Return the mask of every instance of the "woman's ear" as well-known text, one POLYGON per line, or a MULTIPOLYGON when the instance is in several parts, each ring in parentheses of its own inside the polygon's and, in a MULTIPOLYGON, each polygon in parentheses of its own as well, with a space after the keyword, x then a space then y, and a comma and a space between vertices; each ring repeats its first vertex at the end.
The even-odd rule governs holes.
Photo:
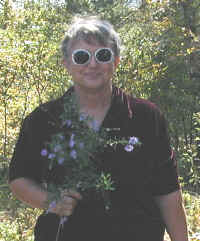
POLYGON ((63 65, 69 74, 70 74, 70 63, 68 61, 70 60, 63 59, 62 62, 63 65))
POLYGON ((64 60, 63 58, 62 63, 66 69, 68 66, 68 64, 65 58, 64 60))

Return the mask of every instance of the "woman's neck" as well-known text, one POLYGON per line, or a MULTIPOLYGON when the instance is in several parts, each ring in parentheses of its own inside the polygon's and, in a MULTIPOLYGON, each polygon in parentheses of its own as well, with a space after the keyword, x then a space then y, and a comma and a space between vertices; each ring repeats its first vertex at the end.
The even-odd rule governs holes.
POLYGON ((85 112, 89 114, 95 112, 106 110, 109 108, 111 102, 112 90, 112 86, 107 86, 106 88, 96 89, 90 89, 84 90, 78 86, 74 86, 75 88, 75 92, 78 98, 80 109, 81 112, 85 112))
POLYGON ((78 102, 79 104, 80 110, 79 110, 81 114, 85 114, 86 116, 90 116, 92 119, 88 122, 88 126, 91 128, 98 130, 103 122, 111 104, 112 90, 112 86, 109 87, 111 88, 107 88, 100 90, 96 90, 83 91, 75 86, 75 92, 78 98, 78 102))

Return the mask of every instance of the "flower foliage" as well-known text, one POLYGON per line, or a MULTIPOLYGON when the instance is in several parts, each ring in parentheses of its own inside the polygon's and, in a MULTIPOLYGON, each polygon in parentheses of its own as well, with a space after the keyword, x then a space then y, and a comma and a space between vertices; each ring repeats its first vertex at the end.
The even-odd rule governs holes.
POLYGON ((103 129, 97 131, 97 127, 91 128, 88 127, 88 122, 93 123, 94 121, 89 117, 83 114, 79 114, 79 110, 75 95, 71 94, 70 96, 66 96, 64 102, 64 111, 60 117, 62 125, 60 132, 52 136, 51 141, 46 144, 45 148, 41 150, 41 155, 47 158, 49 171, 50 171, 59 166, 63 168, 66 174, 60 185, 56 185, 55 183, 49 183, 48 190, 55 193, 56 191, 59 197, 58 190, 65 189, 71 189, 78 190, 83 192, 89 189, 94 189, 99 192, 102 192, 114 189, 112 180, 110 174, 102 172, 100 166, 101 162, 95 154, 102 151, 106 144, 106 135, 103 129))

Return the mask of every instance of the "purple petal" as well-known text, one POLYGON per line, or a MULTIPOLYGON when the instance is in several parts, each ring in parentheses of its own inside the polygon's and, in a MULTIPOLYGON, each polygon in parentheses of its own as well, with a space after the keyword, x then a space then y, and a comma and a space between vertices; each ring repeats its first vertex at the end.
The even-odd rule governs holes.
POLYGON ((71 126, 72 122, 71 120, 66 120, 66 124, 69 128, 71 126))
POLYGON ((65 159, 63 158, 59 158, 58 160, 58 164, 61 164, 59 165, 63 164, 63 163, 65 159))
POLYGON ((63 124, 62 122, 63 126, 67 125, 65 126, 70 127, 72 123, 72 121, 70 120, 65 120, 64 122, 63 120, 63 124))
POLYGON ((51 159, 55 158, 56 155, 54 153, 50 153, 48 156, 49 159, 51 159))
POLYGON ((70 148, 73 148, 75 144, 75 143, 74 139, 75 135, 73 132, 70 138, 69 144, 70 148))
POLYGON ((99 130, 99 126, 97 121, 93 120, 95 121, 92 121, 91 125, 92 123, 92 129, 96 132, 99 130))
POLYGON ((52 201, 49 206, 50 209, 51 207, 51 209, 56 207, 56 201, 52 201))
POLYGON ((83 113, 81 114, 80 115, 79 120, 81 121, 85 121, 87 119, 87 115, 83 113))
POLYGON ((71 139, 69 142, 70 149, 71 148, 73 148, 75 144, 75 141, 71 139))
POLYGON ((47 156, 48 152, 46 149, 42 149, 41 154, 43 156, 47 156))
POLYGON ((138 138, 133 136, 134 137, 130 137, 129 142, 129 144, 134 145, 138 143, 139 141, 139 139, 138 138))
POLYGON ((128 152, 129 152, 133 151, 134 147, 132 145, 128 144, 129 145, 126 145, 124 149, 128 152))

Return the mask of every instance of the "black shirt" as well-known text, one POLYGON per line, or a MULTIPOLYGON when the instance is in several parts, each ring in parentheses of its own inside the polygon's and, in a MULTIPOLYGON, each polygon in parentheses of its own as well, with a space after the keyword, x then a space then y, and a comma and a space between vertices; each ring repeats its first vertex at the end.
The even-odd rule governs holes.
MULTIPOLYGON (((101 128, 105 129, 110 138, 120 137, 128 139, 133 136, 139 138, 142 144, 134 148, 132 152, 127 152, 121 144, 116 147, 107 147, 101 155, 103 170, 110 173, 113 179, 115 187, 114 191, 110 192, 111 207, 107 212, 104 208, 103 201, 95 198, 95 194, 91 194, 91 198, 84 202, 80 201, 73 214, 65 225, 60 236, 62 240, 78 241, 82 238, 89 241, 96 240, 125 240, 144 241, 148 240, 159 241, 163 241, 163 237, 165 226, 163 222, 158 208, 155 203, 154 198, 157 195, 164 195, 170 193, 179 189, 177 169, 170 143, 165 118, 156 105, 146 100, 132 97, 127 95, 120 89, 113 87, 112 104, 102 124, 101 128)), ((34 180, 39 183, 45 182, 48 176, 46 163, 44 157, 41 156, 41 151, 44 147, 45 142, 50 139, 52 135, 59 131, 55 124, 63 110, 63 102, 64 96, 60 98, 40 106, 34 111, 24 120, 17 144, 10 165, 10 181, 20 177, 26 177, 34 180)), ((59 218, 53 214, 42 214, 38 220, 35 229, 35 236, 37 241, 51 241, 55 240, 56 231, 58 226, 59 218)), ((59 174, 54 176, 62 177, 62 170, 56 170, 59 174)), ((72 87, 65 95, 73 91, 72 87)))

